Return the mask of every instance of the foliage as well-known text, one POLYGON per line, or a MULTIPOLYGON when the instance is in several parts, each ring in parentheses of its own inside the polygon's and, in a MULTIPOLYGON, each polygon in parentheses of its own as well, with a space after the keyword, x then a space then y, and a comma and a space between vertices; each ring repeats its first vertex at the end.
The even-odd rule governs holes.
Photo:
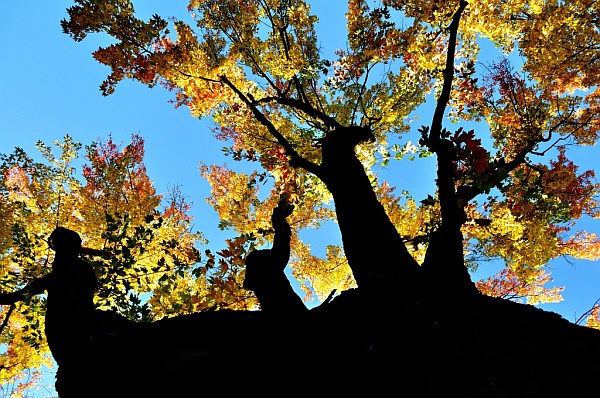
POLYGON ((600 305, 596 304, 589 313, 586 320, 586 326, 592 328, 600 330, 600 305))
MULTIPOLYGON (((103 251, 103 256, 86 256, 94 268, 101 287, 96 296, 96 306, 100 309, 116 311, 133 320, 146 321, 207 308, 217 305, 244 308, 248 305, 240 299, 237 305, 230 296, 248 295, 239 288, 228 288, 240 276, 235 273, 215 273, 210 268, 215 256, 208 250, 202 263, 198 245, 206 242, 201 234, 190 230, 189 206, 177 188, 164 197, 156 193, 148 176, 143 162, 145 141, 133 134, 131 143, 122 148, 111 140, 95 142, 85 148, 86 160, 78 176, 76 164, 81 164, 80 154, 81 146, 68 136, 54 144, 60 154, 55 155, 52 147, 39 142, 37 146, 44 160, 39 163, 18 148, 11 154, 2 155, 0 169, 1 208, 3 222, 0 228, 1 260, 0 275, 3 292, 11 292, 51 271, 52 255, 45 240, 56 226, 63 226, 79 232, 86 247, 103 251)), ((26 376, 28 370, 50 364, 44 332, 45 297, 32 297, 26 302, 3 308, 1 343, 6 347, 1 357, 0 377, 4 381, 26 376)))
MULTIPOLYGON (((297 211, 296 219, 315 218, 319 223, 335 217, 328 210, 329 196, 321 181, 310 174, 310 162, 319 162, 323 153, 316 143, 333 129, 354 124, 366 125, 374 134, 377 142, 361 147, 357 153, 380 194, 379 198, 405 241, 420 249, 412 254, 422 262, 429 234, 441 225, 440 211, 446 202, 444 190, 418 207, 413 200, 400 201, 386 186, 376 183, 374 154, 383 153, 387 165, 396 135, 409 131, 410 115, 430 94, 447 95, 447 103, 439 99, 432 129, 422 129, 422 153, 444 154, 437 142, 448 140, 454 144, 452 165, 439 163, 441 169, 452 167, 454 176, 438 177, 438 185, 447 180, 454 193, 448 208, 465 208, 461 227, 466 239, 467 260, 474 265, 478 259, 501 258, 522 283, 538 282, 543 268, 551 259, 565 255, 596 259, 600 242, 594 234, 572 230, 574 219, 598 215, 595 198, 598 188, 592 171, 580 173, 567 155, 567 145, 592 145, 598 137, 598 52, 597 5, 575 0, 565 3, 550 1, 461 3, 457 1, 430 2, 386 0, 378 3, 358 0, 347 1, 347 47, 323 58, 316 34, 317 17, 311 14, 310 4, 299 0, 222 1, 192 0, 187 8, 194 24, 175 19, 173 26, 155 14, 148 22, 137 19, 132 2, 115 0, 103 6, 91 1, 79 0, 69 11, 69 18, 63 21, 63 29, 77 41, 99 30, 113 36, 115 43, 94 53, 97 60, 111 68, 111 74, 102 86, 103 94, 110 94, 120 80, 130 78, 152 86, 159 84, 175 92, 175 106, 188 106, 193 116, 211 115, 216 123, 215 137, 227 141, 226 153, 235 159, 258 162, 275 183, 267 200, 258 200, 256 180, 265 174, 242 175, 225 168, 205 167, 203 173, 214 186, 210 202, 221 215, 221 226, 258 239, 268 228, 268 214, 279 193, 292 192, 297 211), (498 48, 500 59, 486 65, 478 60, 481 43, 487 40, 498 48), (447 115, 456 123, 482 122, 474 129, 436 130, 448 105, 447 115), (519 72, 510 63, 521 56, 519 72), (481 207, 473 199, 487 194, 481 207)), ((307 244, 295 239, 293 273, 321 298, 331 290, 352 286, 339 249, 329 248, 325 259, 312 257, 307 244), (323 286, 332 269, 342 272, 323 286)))
POLYGON ((526 299, 527 304, 532 304, 549 303, 562 301, 561 292, 565 289, 557 287, 547 288, 543 286, 551 280, 550 273, 542 269, 536 269, 533 282, 527 282, 518 278, 514 271, 508 268, 502 270, 496 275, 484 280, 477 282, 477 288, 484 294, 495 297, 499 297, 515 301, 522 301, 522 299, 526 299))

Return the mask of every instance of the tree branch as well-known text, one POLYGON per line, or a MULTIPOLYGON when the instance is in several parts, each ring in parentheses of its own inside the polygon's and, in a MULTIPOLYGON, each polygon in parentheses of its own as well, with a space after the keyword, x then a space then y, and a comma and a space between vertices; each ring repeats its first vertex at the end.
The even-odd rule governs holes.
POLYGON ((342 127, 335 119, 320 111, 316 109, 311 105, 307 103, 293 98, 285 97, 266 97, 256 101, 256 103, 262 103, 275 102, 279 104, 291 107, 295 109, 303 112, 312 118, 320 120, 328 129, 337 129, 342 127))
POLYGON ((438 163, 437 183, 438 187, 442 217, 442 225, 452 229, 460 227, 464 221, 464 203, 458 203, 454 182, 454 163, 456 155, 453 143, 441 137, 442 131, 442 123, 445 111, 450 98, 454 74, 454 64, 456 49, 456 44, 459 25, 462 14, 467 5, 466 0, 461 0, 449 26, 449 35, 443 86, 442 90, 437 102, 429 133, 426 142, 427 146, 437 155, 438 163))
MULTIPOLYGON (((493 183, 492 187, 498 187, 500 184, 509 173, 525 162, 527 153, 529 153, 529 150, 524 150, 515 157, 514 159, 507 163, 502 159, 492 172, 493 174, 493 183)), ((465 203, 471 200, 483 192, 482 189, 472 185, 462 185, 457 190, 457 197, 465 203)))
POLYGON ((447 52, 445 69, 443 70, 444 80, 443 87, 437 102, 432 121, 429 139, 433 141, 438 140, 440 137, 442 129, 442 122, 447 104, 449 102, 454 74, 454 61, 455 57, 457 36, 459 24, 462 14, 468 3, 464 0, 460 0, 459 6, 452 19, 452 21, 448 28, 449 30, 448 48, 447 52))
POLYGON ((220 76, 222 82, 228 86, 250 109, 255 117, 262 125, 266 127, 269 132, 279 143, 285 149, 286 153, 290 158, 289 163, 291 167, 300 167, 318 176, 320 172, 320 167, 304 158, 298 154, 289 142, 256 106, 257 101, 255 101, 250 97, 241 92, 225 75, 220 76))
POLYGON ((0 336, 8 324, 10 317, 16 306, 15 303, 11 303, 10 306, 9 310, 8 310, 1 326, 0 327, 0 336))

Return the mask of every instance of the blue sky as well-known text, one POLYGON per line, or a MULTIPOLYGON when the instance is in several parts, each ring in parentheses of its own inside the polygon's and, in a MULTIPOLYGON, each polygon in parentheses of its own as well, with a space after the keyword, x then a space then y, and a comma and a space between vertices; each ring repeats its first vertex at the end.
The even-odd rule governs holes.
MULTIPOLYGON (((17 145, 36 157, 35 142, 40 139, 48 144, 68 134, 85 145, 99 138, 106 139, 110 133, 115 141, 128 143, 132 133, 139 133, 146 141, 146 166, 158 192, 163 193, 177 185, 193 205, 192 213, 195 218, 195 229, 201 230, 218 249, 220 241, 231 234, 219 231, 217 214, 203 201, 209 194, 209 185, 200 178, 197 167, 200 159, 206 164, 227 162, 235 167, 231 160, 220 155, 222 144, 211 137, 211 121, 191 118, 186 108, 175 109, 167 101, 173 96, 161 88, 149 89, 138 83, 122 82, 114 95, 103 97, 97 88, 108 73, 107 69, 92 59, 90 53, 105 42, 105 37, 96 34, 77 44, 61 32, 59 21, 66 17, 65 9, 73 4, 70 0, 36 1, 28 2, 5 1, 0 4, 0 35, 2 39, 2 53, 0 91, 0 153, 9 153, 17 145)), ((564 260, 551 263, 556 286, 566 286, 564 302, 543 307, 559 313, 570 320, 590 307, 600 296, 600 268, 596 262, 575 261, 573 266, 564 260)), ((432 159, 424 162, 410 162, 381 172, 381 177, 399 185, 398 189, 410 189, 417 201, 433 191, 435 171, 432 159)), ((326 55, 331 58, 335 46, 344 47, 345 34, 344 1, 317 2, 313 9, 322 21, 319 25, 320 42, 326 55)), ((147 0, 138 9, 147 16, 155 12, 165 17, 172 15, 185 17, 187 1, 182 0, 147 0)), ((594 168, 600 152, 597 147, 577 150, 575 160, 583 169, 594 168)), ((334 243, 340 239, 336 226, 329 226, 317 234, 311 233, 311 240, 334 243)), ((580 225, 590 232, 599 232, 599 220, 586 220, 580 225)), ((491 275, 498 267, 484 264, 475 277, 479 278, 491 275)), ((423 114, 419 122, 428 124, 431 114, 423 114)))
MULTIPOLYGON (((140 133, 146 141, 146 166, 158 192, 163 193, 177 185, 193 204, 192 213, 195 218, 195 228, 203 232, 218 249, 222 240, 231 234, 217 230, 218 216, 204 200, 210 194, 208 183, 200 178, 197 167, 201 159, 205 164, 233 162, 221 155, 222 143, 213 139, 210 132, 211 121, 193 119, 185 108, 175 109, 168 102, 172 95, 159 87, 151 90, 138 83, 124 82, 119 85, 115 94, 103 98, 98 87, 109 71, 92 59, 90 53, 105 42, 105 38, 97 34, 78 44, 61 32, 59 21, 67 16, 65 10, 73 2, 65 0, 35 0, 31 1, 1 1, 0 6, 0 35, 2 42, 2 60, 0 70, 0 153, 10 153, 17 145, 36 157, 35 142, 41 140, 48 144, 68 134, 85 146, 98 138, 106 139, 110 133, 115 141, 128 143, 132 133, 140 133)), ((576 261, 572 265, 560 258, 551 264, 556 286, 567 286, 562 303, 543 306, 572 321, 600 297, 600 268, 598 262, 576 261)), ((435 175, 434 162, 429 158, 426 162, 410 162, 381 172, 380 178, 388 179, 400 189, 410 189, 417 201, 433 191, 435 175)), ((344 9, 346 2, 341 0, 314 3, 313 10, 323 21, 319 24, 320 42, 326 55, 330 57, 336 46, 344 47, 344 9)), ((137 8, 147 16, 155 12, 165 17, 171 15, 184 16, 187 2, 183 0, 146 0, 137 8)), ((340 241, 336 225, 330 225, 320 231, 307 234, 314 246, 316 242, 334 243, 340 241)), ((600 152, 595 146, 577 151, 576 161, 584 169, 596 167, 600 152)), ((483 264, 474 278, 483 278, 495 272, 498 266, 483 264)), ((585 220, 579 224, 590 232, 600 232, 599 220, 585 220)), ((422 114, 419 122, 428 124, 431 114, 422 114)))

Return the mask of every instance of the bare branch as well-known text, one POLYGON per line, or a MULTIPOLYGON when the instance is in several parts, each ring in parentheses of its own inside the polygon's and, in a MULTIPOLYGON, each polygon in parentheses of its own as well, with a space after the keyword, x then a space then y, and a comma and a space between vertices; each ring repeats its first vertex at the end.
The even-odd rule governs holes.
POLYGON ((590 309, 586 311, 579 317, 578 317, 574 323, 579 325, 583 320, 586 317, 592 314, 592 313, 596 308, 597 307, 599 302, 600 302, 600 299, 597 299, 590 309))
POLYGON ((309 116, 322 122, 326 128, 331 129, 341 128, 342 127, 335 119, 320 111, 316 109, 309 104, 305 102, 295 99, 287 97, 266 97, 256 101, 258 103, 262 103, 275 102, 279 104, 288 106, 297 110, 301 111, 309 116))

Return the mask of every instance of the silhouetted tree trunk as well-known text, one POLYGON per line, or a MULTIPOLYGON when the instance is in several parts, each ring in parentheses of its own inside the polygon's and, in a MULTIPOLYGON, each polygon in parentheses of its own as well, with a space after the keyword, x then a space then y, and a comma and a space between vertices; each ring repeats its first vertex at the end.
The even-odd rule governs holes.
POLYGON ((457 10, 448 29, 449 33, 448 46, 444 76, 443 86, 434 111, 431 125, 422 141, 437 157, 437 183, 441 214, 441 227, 432 233, 423 265, 423 269, 427 279, 433 286, 433 290, 444 296, 469 297, 476 295, 477 291, 465 266, 463 248, 463 237, 460 229, 465 221, 464 201, 459 199, 456 191, 454 170, 457 159, 454 143, 442 136, 442 123, 451 92, 454 73, 454 62, 456 47, 456 39, 460 20, 467 3, 461 0, 457 10))
POLYGON ((320 142, 322 149, 322 163, 315 173, 325 184, 332 194, 345 253, 356 280, 360 288, 373 288, 392 287, 396 291, 400 290, 399 283, 403 285, 414 283, 418 266, 407 250, 400 236, 377 198, 372 185, 361 163, 355 155, 355 145, 373 140, 372 134, 367 127, 351 126, 330 131, 320 142))
POLYGON ((220 77, 251 110, 256 118, 285 149, 291 166, 300 167, 315 175, 323 181, 333 196, 337 218, 341 233, 344 251, 359 287, 373 291, 385 290, 408 294, 408 289, 415 283, 419 269, 418 265, 409 253, 397 231, 377 198, 372 185, 363 166, 356 156, 355 148, 358 144, 374 141, 374 136, 367 126, 342 126, 332 118, 322 113, 303 101, 287 98, 276 98, 272 99, 321 120, 329 129, 319 141, 322 151, 321 164, 316 164, 300 156, 289 142, 257 107, 260 102, 243 93, 224 76, 220 77))

